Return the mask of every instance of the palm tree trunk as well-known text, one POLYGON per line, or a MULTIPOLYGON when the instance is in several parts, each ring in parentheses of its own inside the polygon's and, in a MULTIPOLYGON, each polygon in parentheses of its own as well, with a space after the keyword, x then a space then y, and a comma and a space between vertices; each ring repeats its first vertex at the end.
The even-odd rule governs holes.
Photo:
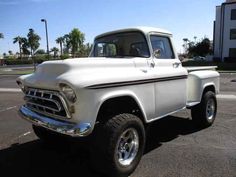
POLYGON ((35 58, 33 56, 33 51, 31 46, 30 51, 31 57, 33 61, 34 69, 34 73, 36 71, 36 67, 35 58))
POLYGON ((60 45, 61 55, 61 58, 63 54, 62 47, 62 43, 60 41, 60 45))
POLYGON ((19 46, 20 58, 22 61, 22 54, 21 47, 21 43, 19 41, 19 46))

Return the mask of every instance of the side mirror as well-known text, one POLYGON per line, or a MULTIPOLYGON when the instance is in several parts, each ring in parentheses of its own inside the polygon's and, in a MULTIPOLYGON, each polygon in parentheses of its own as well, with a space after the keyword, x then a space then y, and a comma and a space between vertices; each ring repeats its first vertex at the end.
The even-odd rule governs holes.
POLYGON ((154 52, 154 57, 156 58, 160 58, 161 56, 161 50, 160 49, 156 49, 154 52))

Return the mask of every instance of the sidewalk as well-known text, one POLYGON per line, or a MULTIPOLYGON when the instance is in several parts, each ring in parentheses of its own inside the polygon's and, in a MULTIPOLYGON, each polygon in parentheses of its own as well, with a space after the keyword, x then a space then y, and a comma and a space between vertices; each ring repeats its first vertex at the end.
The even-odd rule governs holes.
POLYGON ((16 69, 19 68, 32 68, 35 66, 32 64, 26 64, 22 65, 0 65, 0 69, 3 68, 12 68, 16 69))

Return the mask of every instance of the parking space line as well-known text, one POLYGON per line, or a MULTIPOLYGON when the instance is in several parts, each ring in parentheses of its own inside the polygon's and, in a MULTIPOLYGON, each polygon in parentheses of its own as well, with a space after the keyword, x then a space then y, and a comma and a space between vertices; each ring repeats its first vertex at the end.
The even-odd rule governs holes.
POLYGON ((16 93, 21 92, 21 89, 15 88, 0 88, 0 92, 15 92, 16 93))
POLYGON ((236 100, 236 95, 226 95, 221 94, 217 95, 217 98, 222 99, 227 99, 236 100))
POLYGON ((21 134, 23 135, 18 136, 18 138, 21 138, 28 135, 32 133, 33 132, 29 131, 28 132, 21 134))
POLYGON ((8 107, 4 109, 0 110, 0 113, 6 111, 16 108, 18 106, 11 106, 13 107, 8 107))

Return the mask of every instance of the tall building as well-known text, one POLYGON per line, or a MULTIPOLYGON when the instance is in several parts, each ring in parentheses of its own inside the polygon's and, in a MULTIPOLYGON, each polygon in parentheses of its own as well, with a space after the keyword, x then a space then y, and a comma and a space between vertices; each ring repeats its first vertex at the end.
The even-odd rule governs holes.
POLYGON ((225 0, 227 1, 221 4, 221 5, 216 7, 216 18, 214 22, 214 58, 218 58, 222 61, 231 60, 235 60, 236 63, 236 0, 225 0))

